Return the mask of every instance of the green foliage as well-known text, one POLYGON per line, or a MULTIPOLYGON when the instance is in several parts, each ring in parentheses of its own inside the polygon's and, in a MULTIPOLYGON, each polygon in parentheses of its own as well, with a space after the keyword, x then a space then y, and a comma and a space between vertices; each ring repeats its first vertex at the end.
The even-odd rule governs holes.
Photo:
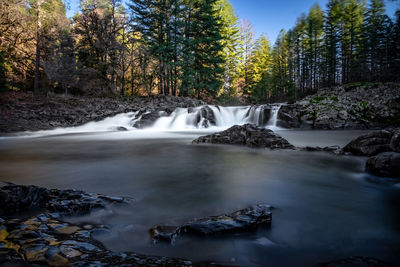
POLYGON ((312 98, 310 102, 314 104, 317 104, 325 100, 326 100, 326 96, 317 96, 313 98, 313 100, 312 98))

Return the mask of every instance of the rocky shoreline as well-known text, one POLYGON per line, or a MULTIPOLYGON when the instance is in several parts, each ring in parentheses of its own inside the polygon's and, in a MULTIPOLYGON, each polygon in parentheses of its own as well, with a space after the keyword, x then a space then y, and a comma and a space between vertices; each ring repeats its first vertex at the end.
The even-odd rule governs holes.
POLYGON ((67 215, 78 215, 89 213, 96 209, 106 209, 113 205, 129 204, 129 200, 121 197, 112 197, 104 195, 88 193, 76 190, 65 190, 49 189, 33 186, 16 185, 8 183, 0 188, 0 265, 5 264, 12 266, 28 264, 34 266, 119 266, 123 265, 136 266, 164 266, 168 265, 181 266, 191 266, 193 262, 180 259, 142 255, 131 252, 117 253, 108 250, 99 242, 92 238, 92 234, 97 231, 107 230, 108 226, 88 224, 76 225, 64 221, 63 217, 67 215), (23 216, 24 212, 36 210, 36 215, 23 216))
MULTIPOLYGON (((124 205, 129 204, 129 199, 89 193, 76 190, 67 190, 47 189, 35 186, 18 185, 7 183, 0 188, 0 265, 5 266, 163 266, 225 266, 225 263, 203 262, 193 262, 188 260, 158 256, 143 255, 132 252, 113 252, 107 249, 103 244, 91 236, 97 231, 108 231, 108 226, 85 223, 73 224, 62 220, 65 215, 87 214, 96 209, 108 209, 112 205, 124 205), (25 216, 22 212, 30 210, 25 216), (60 211, 58 205, 64 205, 60 211), (32 216, 32 210, 36 212, 32 216)), ((236 235, 241 232, 254 231, 260 226, 269 227, 272 219, 271 206, 259 204, 228 214, 197 219, 193 219, 180 226, 156 226, 148 231, 154 242, 163 241, 172 242, 181 235, 194 235, 199 237, 208 238, 218 235, 236 235)), ((392 266, 377 259, 365 257, 350 257, 350 258, 323 263, 315 266, 392 266)))

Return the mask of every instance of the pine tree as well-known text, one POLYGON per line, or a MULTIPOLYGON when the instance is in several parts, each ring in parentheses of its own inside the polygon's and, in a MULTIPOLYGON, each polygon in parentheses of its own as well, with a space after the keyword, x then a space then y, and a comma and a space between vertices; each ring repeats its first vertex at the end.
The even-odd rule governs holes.
POLYGON ((341 48, 342 62, 342 83, 346 83, 353 82, 360 79, 363 70, 359 68, 362 63, 360 59, 360 53, 362 49, 362 28, 364 16, 365 8, 363 0, 347 0, 343 1, 342 24, 341 48))
POLYGON ((386 37, 387 33, 387 26, 388 18, 385 13, 385 5, 383 0, 372 0, 365 15, 365 22, 363 30, 363 53, 365 68, 364 68, 367 73, 367 79, 370 81, 382 81, 384 73, 387 68, 387 60, 386 55, 387 41, 386 37))
POLYGON ((324 55, 324 63, 326 71, 325 80, 326 85, 336 85, 339 81, 339 66, 340 62, 339 55, 339 44, 341 37, 341 25, 342 7, 339 0, 330 0, 327 5, 328 9, 326 13, 324 24, 324 29, 325 33, 324 44, 325 48, 324 55))

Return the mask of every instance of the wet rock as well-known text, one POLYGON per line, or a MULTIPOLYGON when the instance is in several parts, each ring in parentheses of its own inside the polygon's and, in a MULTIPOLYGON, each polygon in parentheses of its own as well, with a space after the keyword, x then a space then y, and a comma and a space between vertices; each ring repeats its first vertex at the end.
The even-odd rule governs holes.
POLYGON ((377 155, 373 157, 369 158, 366 164, 366 170, 374 175, 386 177, 396 178, 400 179, 400 153, 394 152, 386 152, 377 155))
MULTIPOLYGON (((82 227, 63 221, 61 213, 53 212, 54 207, 43 200, 38 202, 44 209, 43 213, 27 218, 21 218, 20 213, 16 218, 4 217, 0 222, 0 266, 4 263, 8 266, 43 266, 155 266, 191 266, 192 262, 178 259, 142 255, 130 252, 122 253, 109 252, 99 241, 93 239, 89 231, 98 231, 106 229, 104 225, 96 225, 86 224, 82 227)), ((41 192, 37 197, 47 194, 45 198, 36 199, 45 199, 52 203, 63 204, 67 207, 78 205, 77 201, 92 201, 102 203, 120 203, 124 198, 90 194, 81 191, 69 190, 40 190, 36 188, 29 189, 25 187, 7 184, 5 188, 1 188, 0 192, 11 194, 8 199, 18 200, 12 194, 19 194, 26 191, 31 192, 41 192)), ((30 206, 27 204, 17 205, 19 207, 30 206)), ((25 198, 33 197, 24 193, 25 198)), ((71 213, 66 209, 66 215, 71 213)))
POLYGON ((73 234, 79 230, 80 228, 76 226, 62 226, 60 227, 55 227, 55 231, 56 229, 57 233, 62 234, 69 235, 73 234))
POLYGON ((395 130, 390 142, 390 145, 391 151, 398 152, 400 152, 400 129, 396 129, 398 130, 395 130))
POLYGON ((45 254, 48 249, 44 244, 34 244, 26 246, 25 246, 21 248, 22 254, 23 252, 27 261, 35 262, 40 261, 45 261, 45 254))
POLYGON ((45 209, 51 212, 57 212, 64 215, 81 214, 87 213, 96 208, 104 208, 108 205, 114 203, 126 203, 125 198, 112 198, 107 196, 87 193, 82 191, 74 190, 58 190, 54 189, 50 190, 35 186, 16 185, 9 183, 0 188, 0 214, 11 214, 32 209, 45 209))
POLYGON ((154 124, 156 120, 163 116, 166 116, 167 114, 163 112, 158 111, 154 111, 152 112, 151 112, 143 114, 139 120, 137 120, 133 126, 136 128, 141 129, 145 128, 150 127, 154 124))
POLYGON ((378 259, 373 258, 369 257, 363 257, 357 256, 359 257, 351 257, 344 259, 337 260, 318 264, 314 267, 389 267, 393 265, 391 265, 378 259))
POLYGON ((215 115, 212 109, 208 106, 203 106, 199 112, 198 112, 196 120, 196 125, 198 125, 203 118, 203 125, 201 125, 205 128, 216 125, 216 120, 215 115))
POLYGON ((68 246, 62 245, 60 248, 61 253, 67 257, 68 258, 73 258, 81 256, 82 254, 83 253, 78 250, 73 248, 74 247, 68 246))
POLYGON ((343 149, 345 152, 349 152, 355 155, 364 156, 373 156, 383 152, 391 151, 391 145, 390 145, 393 134, 392 132, 384 130, 379 131, 374 131, 360 136, 346 145, 343 149))
POLYGON ((278 113, 278 118, 277 125, 278 127, 287 128, 298 128, 300 127, 300 123, 298 119, 289 114, 285 112, 284 113, 284 108, 283 109, 282 108, 282 106, 278 113))
POLYGON ((294 147, 288 141, 276 134, 272 131, 264 128, 260 128, 254 125, 250 124, 245 125, 241 126, 236 125, 224 131, 210 135, 200 137, 192 142, 195 143, 227 144, 236 145, 242 145, 250 147, 259 148, 282 149, 293 149, 294 147))
POLYGON ((242 232, 254 229, 260 226, 270 226, 272 217, 271 208, 269 205, 255 205, 245 209, 234 212, 230 214, 217 216, 212 216, 205 218, 195 219, 183 225, 175 227, 176 226, 156 226, 150 230, 151 238, 155 241, 164 241, 173 242, 178 236, 187 234, 201 236, 211 236, 221 234, 242 232))

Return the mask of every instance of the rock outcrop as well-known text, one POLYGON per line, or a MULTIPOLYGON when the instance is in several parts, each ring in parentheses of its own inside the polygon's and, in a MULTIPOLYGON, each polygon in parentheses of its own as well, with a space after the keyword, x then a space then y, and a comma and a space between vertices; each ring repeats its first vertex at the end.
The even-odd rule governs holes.
POLYGON ((272 217, 271 206, 260 204, 259 205, 255 205, 248 208, 224 215, 207 217, 199 219, 195 219, 187 223, 180 226, 157 226, 151 229, 150 231, 153 241, 165 241, 173 243, 178 236, 185 235, 208 236, 212 236, 230 233, 234 233, 253 230, 259 226, 270 226, 272 217))
POLYGON ((278 117, 280 121, 278 126, 285 127, 295 127, 321 129, 365 129, 380 128, 395 125, 400 125, 400 90, 398 84, 351 84, 332 88, 320 89, 316 94, 308 96, 301 100, 291 104, 283 105, 280 110, 278 117))
POLYGON ((126 199, 119 197, 113 197, 97 194, 87 193, 83 191, 73 190, 66 190, 48 189, 35 186, 16 185, 12 184, 6 184, 0 188, 0 215, 4 215, 27 211, 31 209, 37 209, 46 210, 50 212, 57 212, 63 215, 75 215, 87 213, 97 208, 105 208, 109 205, 115 203, 127 203, 126 199))
POLYGON ((251 124, 246 124, 242 126, 236 125, 224 131, 210 135, 200 137, 192 142, 195 143, 227 144, 234 145, 242 145, 250 147, 259 148, 282 149, 294 149, 294 146, 289 143, 288 141, 276 134, 272 130, 261 128, 251 124))
POLYGON ((396 178, 400 178, 400 145, 399 147, 400 139, 400 129, 394 129, 390 130, 386 130, 374 131, 360 136, 352 141, 343 148, 343 151, 354 155, 370 157, 366 164, 366 171, 378 176, 396 178))

